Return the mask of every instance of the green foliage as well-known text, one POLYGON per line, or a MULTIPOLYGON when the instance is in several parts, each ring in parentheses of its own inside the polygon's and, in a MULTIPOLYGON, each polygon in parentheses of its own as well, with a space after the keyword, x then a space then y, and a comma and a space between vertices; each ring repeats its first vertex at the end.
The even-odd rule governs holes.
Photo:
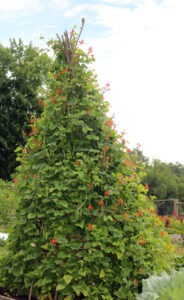
POLYGON ((184 247, 178 246, 176 246, 176 254, 174 267, 177 271, 178 270, 182 267, 184 267, 184 247))
POLYGON ((149 185, 150 189, 150 193, 155 196, 159 199, 162 199, 177 198, 178 194, 178 188, 177 177, 175 173, 173 171, 168 164, 161 162, 158 160, 154 160, 151 166, 149 166, 146 170, 147 174, 146 178, 147 182, 149 185))
POLYGON ((12 225, 14 222, 16 210, 16 202, 14 190, 14 184, 11 182, 7 182, 0 179, 0 223, 0 231, 9 231, 9 228, 13 226, 12 225))
POLYGON ((18 292, 41 299, 79 299, 86 298, 90 300, 101 299, 134 299, 134 293, 140 290, 142 279, 155 271, 161 272, 164 268, 169 270, 173 257, 169 238, 165 231, 162 223, 154 212, 154 206, 146 196, 147 189, 142 184, 123 137, 115 131, 112 119, 106 115, 108 111, 108 104, 104 99, 103 93, 97 86, 96 78, 89 65, 94 59, 89 48, 87 54, 75 45, 78 37, 73 30, 69 35, 66 31, 62 38, 51 43, 56 55, 55 63, 52 71, 49 75, 50 85, 46 99, 41 101, 44 107, 44 111, 40 119, 35 119, 32 125, 31 135, 18 157, 21 162, 14 180, 16 186, 15 193, 18 204, 16 223, 10 234, 6 256, 0 262, 0 284, 11 289, 14 293, 18 292))
POLYGON ((162 218, 163 224, 165 224, 166 229, 165 229, 168 233, 169 234, 173 234, 182 235, 180 236, 184 238, 184 222, 183 217, 167 216, 165 216, 162 218))
POLYGON ((0 143, 0 178, 5 179, 10 179, 10 174, 14 171, 16 164, 16 155, 14 152, 17 146, 25 144, 25 136, 30 130, 28 125, 31 117, 33 114, 40 115, 42 108, 38 103, 37 92, 38 88, 46 83, 46 75, 50 67, 51 61, 47 54, 42 52, 38 48, 34 47, 30 43, 27 47, 20 39, 17 43, 14 39, 10 41, 10 47, 5 47, 0 44, 0 55, 1 59, 0 66, 0 143))
POLYGON ((150 189, 149 190, 149 195, 154 195, 158 199, 171 199, 169 198, 180 199, 182 202, 184 199, 184 166, 178 163, 172 164, 174 163, 165 163, 155 159, 151 163, 147 163, 146 166, 145 170, 147 175, 146 175, 144 179, 148 184, 150 189))
POLYGON ((0 238, 0 252, 5 245, 6 244, 6 240, 2 238, 0 238))
POLYGON ((174 216, 170 217, 170 216, 159 217, 161 218, 164 225, 165 223, 165 229, 167 232, 171 237, 172 244, 174 245, 175 258, 175 262, 174 267, 177 271, 178 269, 179 271, 180 267, 184 267, 184 230, 183 217, 180 217, 178 218, 174 216))
POLYGON ((181 271, 177 271, 173 270, 171 274, 168 274, 164 272, 160 276, 154 275, 150 276, 147 280, 143 280, 143 292, 135 298, 138 300, 148 300, 146 299, 153 300, 169 300, 167 299, 175 300, 179 300, 183 299, 184 291, 184 269, 179 270, 181 271))
POLYGON ((184 166, 179 163, 166 163, 159 160, 155 158, 152 162, 146 157, 145 157, 143 153, 139 148, 135 148, 132 152, 132 156, 134 156, 136 160, 136 164, 143 168, 145 172, 145 176, 142 178, 144 183, 149 185, 149 196, 156 196, 157 199, 166 199, 173 198, 178 199, 183 202, 184 198, 184 166))
POLYGON ((184 227, 183 218, 181 217, 177 218, 175 217, 171 217, 165 216, 163 219, 164 224, 165 222, 165 220, 169 218, 170 222, 168 227, 166 229, 169 234, 176 234, 181 235, 184 239, 184 227))

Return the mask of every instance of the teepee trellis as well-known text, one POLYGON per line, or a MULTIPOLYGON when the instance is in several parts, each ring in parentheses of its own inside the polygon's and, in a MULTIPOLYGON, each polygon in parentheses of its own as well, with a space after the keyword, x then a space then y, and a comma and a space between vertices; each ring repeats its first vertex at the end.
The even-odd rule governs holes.
POLYGON ((79 34, 78 35, 75 42, 73 42, 73 32, 69 33, 71 34, 69 35, 68 31, 65 31, 63 35, 61 35, 61 38, 57 33, 57 37, 59 41, 61 47, 61 51, 63 55, 63 57, 65 57, 67 63, 70 67, 72 71, 73 76, 74 74, 74 63, 73 59, 74 51, 76 48, 84 27, 85 20, 83 17, 81 21, 82 23, 79 34))

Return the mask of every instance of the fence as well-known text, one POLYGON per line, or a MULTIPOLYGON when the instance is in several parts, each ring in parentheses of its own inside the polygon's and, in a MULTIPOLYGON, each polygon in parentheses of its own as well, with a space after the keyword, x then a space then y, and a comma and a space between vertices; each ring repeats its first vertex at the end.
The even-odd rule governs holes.
POLYGON ((184 202, 182 202, 177 199, 164 199, 162 200, 156 200, 155 203, 157 207, 158 216, 159 215, 163 216, 166 215, 174 215, 178 217, 179 216, 184 216, 184 202))

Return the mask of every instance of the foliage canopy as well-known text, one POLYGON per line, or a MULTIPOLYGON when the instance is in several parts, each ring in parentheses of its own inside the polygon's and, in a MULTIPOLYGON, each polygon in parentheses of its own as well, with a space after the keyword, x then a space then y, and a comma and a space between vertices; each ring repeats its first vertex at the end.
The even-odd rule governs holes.
POLYGON ((0 66, 0 167, 0 178, 5 179, 10 179, 10 175, 13 173, 16 166, 16 155, 14 151, 18 145, 22 145, 25 144, 25 135, 30 132, 30 128, 28 126, 31 116, 35 114, 39 116, 42 111, 42 107, 38 104, 37 89, 46 83, 46 76, 49 70, 51 63, 51 61, 47 54, 42 52, 37 48, 32 46, 32 44, 25 46, 21 40, 17 41, 14 39, 10 41, 10 47, 5 47, 0 44, 0 55, 1 59, 0 66))

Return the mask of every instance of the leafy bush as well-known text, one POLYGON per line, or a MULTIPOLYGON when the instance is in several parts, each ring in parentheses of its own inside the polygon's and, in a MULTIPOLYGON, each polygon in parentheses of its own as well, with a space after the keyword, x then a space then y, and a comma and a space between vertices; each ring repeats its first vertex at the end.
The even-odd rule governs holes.
MULTIPOLYGON (((15 193, 18 203, 16 223, 9 236, 7 254, 0 262, 0 284, 11 289, 15 293, 19 292, 28 295, 29 300, 32 295, 39 299, 79 299, 86 298, 90 300, 101 299, 134 299, 134 293, 140 290, 142 279, 155 271, 160 272, 164 269, 169 269, 173 259, 172 248, 168 234, 164 230, 164 226, 155 213, 153 204, 146 196, 148 186, 143 186, 135 165, 130 156, 130 151, 126 144, 123 135, 119 135, 115 130, 112 118, 106 115, 108 111, 108 103, 104 100, 103 91, 98 88, 96 78, 88 65, 94 60, 91 47, 86 54, 75 45, 79 38, 73 30, 69 35, 66 31, 60 39, 51 42, 56 55, 56 59, 52 71, 49 75, 50 83, 46 100, 39 99, 40 104, 44 106, 44 111, 40 119, 31 120, 32 131, 27 143, 20 156, 21 165, 18 169, 14 182, 16 186, 15 193)), ((107 83, 106 89, 110 88, 107 83)))
POLYGON ((177 248, 176 250, 177 254, 175 258, 175 262, 174 267, 177 271, 178 270, 182 267, 184 267, 184 248, 177 248))
POLYGON ((0 239, 0 250, 1 248, 1 247, 5 246, 6 242, 6 240, 1 238, 0 239))
POLYGON ((139 300, 157 300, 155 299, 164 300, 179 300, 183 299, 184 291, 184 269, 179 270, 181 271, 172 270, 171 274, 168 274, 165 272, 162 273, 161 276, 153 275, 148 278, 149 279, 143 280, 143 292, 139 295, 137 295, 136 299, 139 300))
POLYGON ((7 231, 14 221, 15 217, 16 209, 16 204, 14 188, 15 185, 12 182, 4 181, 0 179, 0 223, 0 231, 7 231))
POLYGON ((166 229, 169 234, 177 234, 182 235, 180 236, 184 238, 184 226, 183 219, 182 217, 178 217, 178 218, 174 216, 170 217, 166 216, 163 219, 163 221, 166 225, 166 229))

